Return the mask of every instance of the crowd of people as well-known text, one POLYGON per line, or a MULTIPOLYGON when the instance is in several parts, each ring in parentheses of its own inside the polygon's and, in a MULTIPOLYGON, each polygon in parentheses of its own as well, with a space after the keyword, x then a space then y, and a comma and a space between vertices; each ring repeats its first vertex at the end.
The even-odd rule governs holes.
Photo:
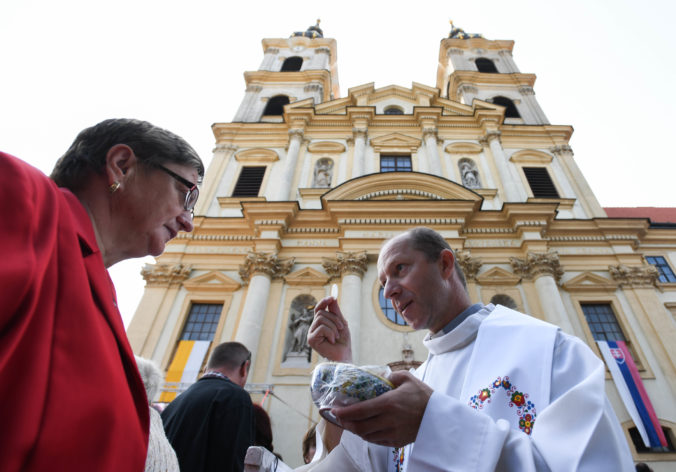
MULTIPOLYGON (((241 343, 226 342, 213 347, 203 376, 159 413, 151 404, 162 382, 161 372, 149 359, 135 358, 126 336, 107 268, 127 258, 161 254, 166 244, 181 231, 190 232, 204 167, 198 155, 181 137, 143 121, 114 118, 83 130, 56 164, 50 178, 13 156, 0 152, 0 205, 11 226, 0 234, 0 305, 0 409, 5 433, 0 444, 3 471, 67 470, 72 471, 212 471, 243 470, 247 448, 257 444, 274 453, 270 418, 245 390, 252 353, 241 343)), ((384 243, 376 265, 385 296, 413 329, 426 330, 427 360, 414 372, 393 372, 389 379, 396 388, 371 400, 331 410, 341 426, 322 420, 308 431, 301 446, 304 465, 297 470, 334 471, 635 470, 624 434, 605 394, 605 366, 583 342, 552 325, 505 307, 470 303, 463 274, 452 249, 440 234, 428 228, 414 228, 384 243)), ((352 362, 350 328, 335 298, 328 296, 316 305, 306 342, 323 357, 336 362, 352 362)))

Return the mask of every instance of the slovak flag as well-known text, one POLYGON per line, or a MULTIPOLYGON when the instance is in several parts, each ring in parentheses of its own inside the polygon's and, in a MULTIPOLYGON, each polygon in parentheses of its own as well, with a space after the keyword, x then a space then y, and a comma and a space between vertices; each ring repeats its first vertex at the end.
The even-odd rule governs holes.
POLYGON ((658 420, 653 407, 645 389, 637 368, 624 341, 597 341, 598 346, 609 369, 615 384, 626 408, 637 428, 646 447, 651 448, 667 448, 666 438, 658 420))

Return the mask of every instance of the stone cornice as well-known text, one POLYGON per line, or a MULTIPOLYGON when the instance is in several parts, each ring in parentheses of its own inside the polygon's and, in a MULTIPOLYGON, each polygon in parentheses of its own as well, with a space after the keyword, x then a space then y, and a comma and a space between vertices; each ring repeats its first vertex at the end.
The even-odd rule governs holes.
POLYGON ((659 274, 657 268, 651 265, 635 266, 628 266, 620 264, 616 266, 609 266, 609 271, 611 276, 620 286, 641 287, 647 287, 654 286, 658 280, 659 274))
POLYGON ((343 274, 355 274, 362 277, 366 271, 368 266, 368 261, 366 252, 357 253, 351 252, 344 252, 338 251, 335 259, 329 258, 323 258, 322 265, 331 278, 339 277, 343 274))
POLYGON ((458 263, 461 267, 467 280, 476 280, 476 277, 483 263, 479 258, 472 257, 468 251, 456 251, 456 256, 458 263))
POLYGON ((244 285, 248 284, 252 276, 258 273, 268 275, 271 279, 283 277, 289 273, 294 263, 295 258, 280 259, 276 254, 257 252, 249 252, 247 255, 243 265, 239 268, 239 274, 243 281, 244 285))
POLYGON ((146 282, 146 286, 163 286, 167 287, 171 285, 176 285, 180 284, 189 277, 192 267, 189 265, 182 264, 147 264, 141 269, 141 274, 146 282))
POLYGON ((525 279, 535 279, 542 275, 548 275, 553 277, 558 283, 565 271, 561 268, 558 254, 554 252, 550 253, 536 253, 528 252, 526 259, 523 259, 514 257, 510 258, 510 262, 515 273, 521 276, 525 279))

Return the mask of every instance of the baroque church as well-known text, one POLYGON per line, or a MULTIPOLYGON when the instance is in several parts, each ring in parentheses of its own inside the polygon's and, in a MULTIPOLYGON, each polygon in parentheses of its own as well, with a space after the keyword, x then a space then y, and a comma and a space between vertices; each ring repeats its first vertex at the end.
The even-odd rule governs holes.
POLYGON ((323 360, 306 345, 313 306, 337 285, 339 302, 351 328, 354 362, 360 365, 389 365, 393 370, 417 367, 428 355, 421 342, 426 333, 413 331, 385 300, 377 277, 376 260, 383 241, 413 226, 427 226, 440 232, 454 249, 465 273, 472 302, 502 304, 555 324, 586 342, 602 359, 598 341, 621 341, 627 346, 663 441, 660 446, 646 444, 608 371, 606 388, 636 462, 647 462, 655 470, 668 470, 676 464, 676 224, 617 211, 609 218, 577 166, 569 142, 574 128, 549 122, 535 97, 535 74, 521 72, 514 61, 512 40, 490 40, 454 27, 447 38, 440 40, 436 84, 374 88, 374 83, 352 86, 342 98, 339 90, 336 40, 325 38, 318 24, 288 37, 262 39, 263 57, 259 70, 245 72, 246 91, 233 121, 213 124, 215 146, 194 218, 195 232, 179 234, 156 261, 142 270, 147 288, 127 332, 135 353, 154 360, 167 375, 158 404, 169 402, 198 378, 213 347, 221 342, 239 340, 253 352, 248 388, 255 403, 262 404, 272 419, 275 449, 289 465, 301 465, 301 437, 320 416, 310 398, 309 384, 313 367, 323 360))

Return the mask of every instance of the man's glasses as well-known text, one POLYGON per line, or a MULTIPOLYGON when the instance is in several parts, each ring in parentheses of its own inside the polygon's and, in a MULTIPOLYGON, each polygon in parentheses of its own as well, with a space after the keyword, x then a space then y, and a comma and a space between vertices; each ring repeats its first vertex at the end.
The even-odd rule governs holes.
POLYGON ((192 213, 199 196, 199 190, 196 184, 193 183, 167 168, 159 164, 154 164, 154 166, 170 175, 172 177, 184 185, 189 189, 187 193, 184 202, 184 209, 192 213))

